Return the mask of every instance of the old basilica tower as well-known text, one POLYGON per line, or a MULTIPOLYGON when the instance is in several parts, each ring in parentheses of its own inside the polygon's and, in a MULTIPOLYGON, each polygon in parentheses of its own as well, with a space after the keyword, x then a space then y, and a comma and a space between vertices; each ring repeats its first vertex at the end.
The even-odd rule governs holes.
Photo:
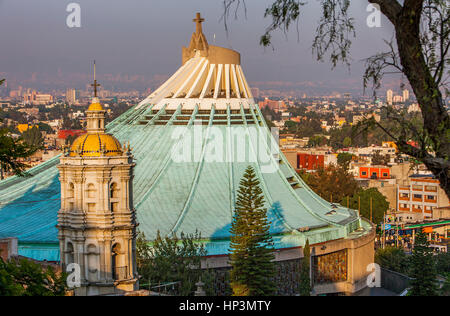
POLYGON ((97 97, 97 83, 94 79, 95 96, 86 113, 87 119, 87 133, 77 138, 69 150, 61 157, 59 166, 61 189, 61 207, 58 213, 58 237, 60 245, 61 261, 64 267, 71 263, 77 263, 80 268, 80 287, 75 288, 75 295, 97 295, 136 290, 138 286, 136 266, 135 240, 136 236, 136 221, 133 203, 132 184, 134 163, 129 147, 123 147, 115 137, 105 133, 105 111, 97 97))

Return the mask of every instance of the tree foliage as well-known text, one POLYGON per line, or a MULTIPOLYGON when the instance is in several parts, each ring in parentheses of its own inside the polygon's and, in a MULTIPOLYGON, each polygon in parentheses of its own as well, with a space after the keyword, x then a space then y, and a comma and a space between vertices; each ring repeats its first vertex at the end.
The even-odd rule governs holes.
POLYGON ((238 296, 254 296, 273 295, 276 289, 275 284, 273 279, 275 272, 273 249, 273 241, 269 231, 270 223, 267 218, 267 211, 264 205, 264 197, 254 170, 250 165, 246 170, 240 182, 240 186, 237 193, 236 207, 230 231, 231 232, 230 253, 230 263, 232 267, 230 275, 233 295, 238 296))
POLYGON ((12 260, 5 262, 0 257, 0 296, 65 296, 67 288, 66 283, 66 275, 63 273, 58 274, 52 267, 43 268, 42 266, 27 259, 22 259, 18 261, 12 260))
POLYGON ((206 251, 202 242, 200 233, 188 234, 181 233, 180 238, 174 234, 170 236, 162 237, 158 231, 156 239, 151 243, 147 241, 143 233, 139 233, 136 243, 138 273, 141 277, 141 283, 147 284, 147 287, 154 288, 153 290, 158 291, 154 287, 160 284, 165 284, 175 282, 178 284, 168 287, 170 295, 189 296, 193 295, 196 289, 195 285, 201 278, 206 285, 205 289, 207 294, 211 294, 211 284, 207 282, 208 276, 201 269, 201 258, 206 256, 206 251))
POLYGON ((37 126, 33 126, 33 127, 26 130, 22 133, 22 137, 25 143, 29 145, 30 147, 40 149, 42 148, 44 140, 42 133, 38 127, 37 126))
POLYGON ((344 169, 344 170, 348 170, 349 168, 349 166, 353 158, 353 156, 351 153, 347 153, 343 152, 344 153, 339 153, 337 156, 337 161, 338 165, 344 169))
POLYGON ((377 248, 375 255, 375 262, 384 268, 393 271, 405 274, 409 274, 409 263, 408 258, 403 250, 399 248, 388 246, 384 248, 377 248))
POLYGON ((323 198, 332 202, 341 202, 346 197, 353 196, 358 188, 358 184, 352 175, 345 169, 339 166, 331 165, 325 168, 320 168, 316 171, 312 173, 300 172, 301 177, 302 177, 311 189, 323 198))
POLYGON ((372 165, 382 165, 387 166, 390 161, 390 154, 382 155, 379 150, 373 153, 371 161, 372 163, 372 165))
POLYGON ((3 172, 10 170, 20 177, 26 175, 25 170, 28 166, 27 164, 21 161, 22 160, 31 156, 36 152, 37 148, 31 146, 26 143, 21 139, 16 139, 10 136, 8 129, 4 128, 5 129, 0 129, 0 161, 1 177, 3 180, 3 172))
MULTIPOLYGON (((24 143, 21 139, 14 139, 10 134, 8 128, 0 128, 0 179, 4 179, 4 171, 12 170, 16 174, 20 176, 24 176, 24 171, 27 166, 25 163, 18 161, 32 155, 38 149, 24 143)), ((0 86, 4 83, 5 79, 0 79, 0 86)))
MULTIPOLYGON (((358 202, 360 206, 360 214, 367 219, 371 219, 373 223, 378 224, 383 222, 383 217, 389 207, 389 203, 386 198, 383 194, 379 192, 377 188, 370 188, 366 189, 359 189, 349 200, 349 204, 350 208, 354 209, 358 209, 358 202), (370 205, 372 199, 372 216, 370 216, 370 205)), ((342 205, 346 205, 346 200, 344 199, 341 203, 342 205)))

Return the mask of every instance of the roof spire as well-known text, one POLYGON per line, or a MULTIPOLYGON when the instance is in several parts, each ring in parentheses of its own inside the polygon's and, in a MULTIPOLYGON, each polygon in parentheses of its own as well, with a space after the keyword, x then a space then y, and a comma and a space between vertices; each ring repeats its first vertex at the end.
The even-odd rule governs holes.
POLYGON ((200 24, 206 20, 203 18, 201 18, 201 15, 198 11, 196 14, 196 18, 192 21, 196 23, 196 34, 198 35, 202 34, 202 24, 200 24))
POLYGON ((101 86, 101 85, 97 83, 96 76, 96 63, 94 59, 94 83, 90 85, 93 87, 94 87, 94 97, 97 97, 97 87, 101 86))

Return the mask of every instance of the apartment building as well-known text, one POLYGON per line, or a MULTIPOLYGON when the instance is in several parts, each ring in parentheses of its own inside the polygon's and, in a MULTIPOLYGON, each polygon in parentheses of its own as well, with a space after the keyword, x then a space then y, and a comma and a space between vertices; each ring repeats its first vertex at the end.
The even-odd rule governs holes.
POLYGON ((448 197, 439 185, 439 181, 431 177, 424 176, 426 177, 410 177, 410 185, 397 185, 397 212, 402 213, 407 216, 409 214, 415 219, 421 216, 417 214, 422 214, 422 219, 433 218, 433 209, 445 207, 450 205, 448 197))

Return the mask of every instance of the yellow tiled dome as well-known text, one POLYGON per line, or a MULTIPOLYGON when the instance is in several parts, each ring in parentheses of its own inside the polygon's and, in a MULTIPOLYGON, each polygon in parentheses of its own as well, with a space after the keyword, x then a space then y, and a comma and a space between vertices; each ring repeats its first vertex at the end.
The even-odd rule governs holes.
POLYGON ((94 133, 89 133, 78 137, 73 143, 71 147, 70 154, 71 157, 79 156, 88 157, 111 156, 115 156, 120 155, 123 153, 120 142, 113 136, 108 134, 94 133))
POLYGON ((91 103, 88 109, 88 111, 104 111, 104 109, 102 105, 98 102, 95 102, 91 103))

